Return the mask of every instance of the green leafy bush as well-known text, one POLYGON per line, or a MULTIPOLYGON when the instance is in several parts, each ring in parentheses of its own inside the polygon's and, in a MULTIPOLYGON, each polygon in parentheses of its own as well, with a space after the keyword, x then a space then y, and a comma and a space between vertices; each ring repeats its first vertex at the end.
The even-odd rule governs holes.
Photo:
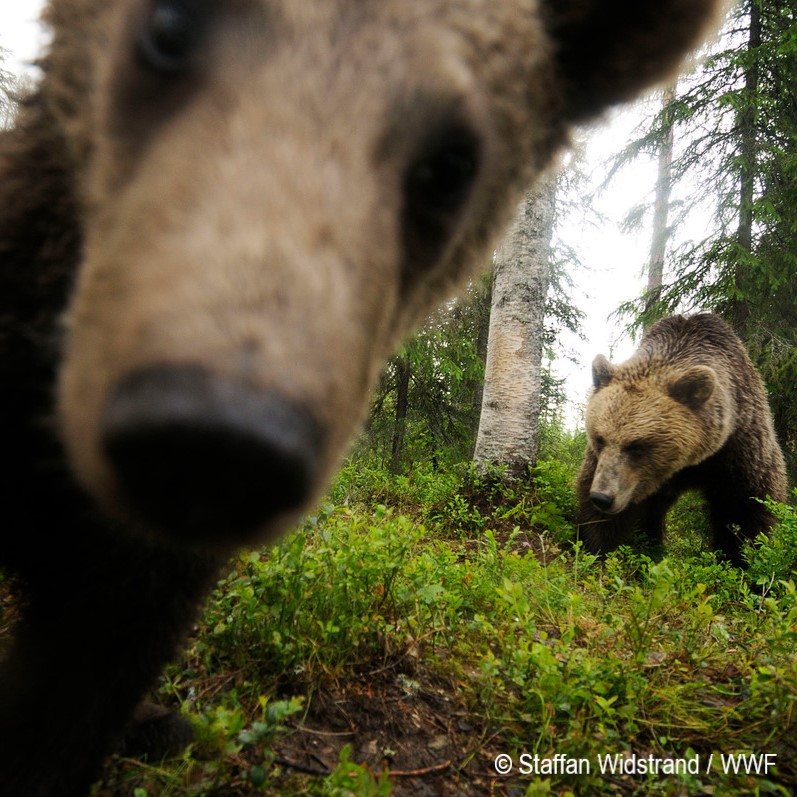
MULTIPOLYGON (((779 522, 770 535, 760 534, 753 545, 747 544, 743 554, 748 566, 748 574, 752 583, 766 591, 793 577, 797 563, 797 507, 782 504, 770 500, 763 502, 779 522)), ((792 494, 797 504, 797 489, 792 494)))
POLYGON ((301 532, 295 533, 266 553, 245 553, 217 589, 205 621, 212 632, 198 643, 198 651, 208 667, 289 673, 311 679, 317 669, 335 668, 355 657, 381 655, 384 633, 393 613, 396 578, 424 528, 382 506, 369 516, 356 513, 347 508, 327 507, 322 514, 309 519, 301 532))
MULTIPOLYGON (((545 462, 525 484, 508 485, 461 468, 433 488, 431 472, 412 482, 369 471, 335 487, 350 503, 326 507, 278 546, 237 559, 230 574, 219 583, 201 629, 183 663, 171 668, 163 692, 180 699, 200 732, 194 753, 162 767, 124 763, 97 797, 120 793, 166 796, 293 794, 387 797, 393 788, 379 763, 353 759, 363 742, 335 751, 324 774, 304 775, 284 771, 277 754, 287 727, 295 726, 325 688, 344 693, 348 684, 369 684, 376 672, 435 686, 437 705, 455 707, 452 737, 464 740, 452 759, 451 780, 490 768, 484 757, 471 766, 471 758, 494 751, 589 758, 610 754, 673 757, 747 751, 778 754, 778 771, 765 777, 715 770, 671 778, 636 776, 623 779, 621 792, 634 795, 795 793, 797 774, 791 755, 797 715, 797 591, 791 570, 797 537, 794 508, 772 505, 781 522, 770 538, 749 549, 749 572, 732 567, 701 546, 669 549, 671 555, 658 561, 625 547, 599 561, 576 546, 530 547, 519 542, 567 535, 573 496, 568 466, 545 462), (413 504, 409 512, 363 503, 369 484, 413 504)), ((620 781, 604 780, 595 769, 589 777, 554 776, 506 781, 512 792, 617 795, 620 781)), ((686 504, 677 519, 687 533, 694 504, 686 504)), ((402 691, 395 711, 408 712, 402 691)))

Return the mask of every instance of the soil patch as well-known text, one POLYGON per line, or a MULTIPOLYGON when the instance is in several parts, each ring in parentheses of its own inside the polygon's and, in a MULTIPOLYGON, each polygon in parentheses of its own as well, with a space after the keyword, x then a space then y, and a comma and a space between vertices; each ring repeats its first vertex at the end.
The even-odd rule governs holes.
POLYGON ((489 732, 474 725, 473 715, 458 697, 456 683, 435 683, 425 678, 387 670, 353 679, 316 693, 305 721, 275 744, 276 763, 282 767, 320 776, 328 774, 336 767, 343 745, 351 746, 351 760, 366 766, 376 775, 387 770, 393 784, 393 794, 399 797, 453 797, 463 795, 511 795, 523 793, 520 789, 506 790, 509 784, 497 778, 492 763, 499 750, 492 749, 489 732))

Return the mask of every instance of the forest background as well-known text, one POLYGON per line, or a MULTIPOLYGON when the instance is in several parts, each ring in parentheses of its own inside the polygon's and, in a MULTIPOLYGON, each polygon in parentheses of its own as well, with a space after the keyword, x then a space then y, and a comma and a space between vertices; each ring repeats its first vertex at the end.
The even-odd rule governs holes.
MULTIPOLYGON (((689 495, 671 514, 667 557, 657 561, 626 547, 599 564, 575 546, 573 482, 585 445, 580 414, 587 392, 589 359, 601 350, 622 360, 644 328, 668 313, 709 310, 723 315, 743 339, 766 384, 793 485, 797 474, 797 1, 742 0, 688 74, 619 117, 630 136, 616 152, 617 134, 600 140, 598 156, 581 145, 524 200, 487 276, 441 308, 386 366, 367 421, 322 509, 279 546, 238 557, 216 592, 190 648, 160 684, 160 698, 192 719, 199 740, 181 759, 163 764, 116 758, 96 794, 561 794, 792 794, 797 786, 797 752, 793 743, 797 701, 797 607, 793 577, 797 548, 797 516, 789 506, 772 506, 782 523, 771 538, 749 548, 747 570, 735 570, 707 549, 701 498, 689 495), (698 773, 600 772, 603 755, 698 762, 698 773), (591 772, 521 771, 522 753, 553 762, 557 755, 590 761, 591 772), (498 335, 516 336, 518 357, 490 364, 489 350, 498 335), (622 250, 635 252, 635 270, 622 276, 602 270, 622 250), (620 206, 624 216, 611 245, 596 236, 620 206), (607 297, 616 299, 597 323, 584 320, 607 297), (511 773, 496 771, 499 755, 510 755, 511 773)), ((0 120, 12 125, 16 100, 35 76, 20 78, 7 52, 0 76, 0 120)))

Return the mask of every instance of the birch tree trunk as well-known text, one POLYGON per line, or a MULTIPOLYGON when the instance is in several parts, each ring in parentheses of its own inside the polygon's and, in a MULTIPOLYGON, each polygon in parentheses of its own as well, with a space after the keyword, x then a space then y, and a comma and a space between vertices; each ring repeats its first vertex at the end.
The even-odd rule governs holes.
POLYGON ((507 479, 517 478, 537 460, 539 422, 544 305, 549 279, 549 262, 554 219, 556 176, 549 173, 526 195, 508 232, 495 254, 491 308, 484 387, 480 421, 474 456, 475 467, 482 471, 490 464, 506 466, 507 479))
MULTIPOLYGON (((660 144, 658 159, 658 170, 654 205, 653 228, 648 270, 647 294, 645 310, 646 314, 655 309, 661 296, 666 249, 671 230, 668 225, 670 198, 672 186, 673 132, 671 106, 675 97, 675 85, 671 84, 665 89, 662 101, 662 111, 670 116, 669 126, 660 144)), ((650 324, 654 323, 651 317, 650 324)))

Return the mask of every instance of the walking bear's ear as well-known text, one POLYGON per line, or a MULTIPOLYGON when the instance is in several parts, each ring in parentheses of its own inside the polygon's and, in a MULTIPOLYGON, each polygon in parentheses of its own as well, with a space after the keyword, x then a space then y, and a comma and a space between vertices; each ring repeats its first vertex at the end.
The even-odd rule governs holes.
POLYGON ((718 378, 716 372, 711 367, 698 365, 688 369, 672 380, 667 386, 667 394, 676 401, 695 411, 701 408, 714 393, 718 385, 718 378))
POLYGON ((629 99, 646 87, 664 79, 673 72, 689 49, 697 46, 711 21, 715 19, 722 3, 718 0, 559 0, 541 0, 541 4, 554 45, 564 92, 564 114, 571 123, 585 121, 610 105, 629 99))
POLYGON ((597 355, 592 364, 592 376, 593 386, 596 391, 603 387, 607 386, 612 380, 614 373, 614 367, 604 355, 597 355))

